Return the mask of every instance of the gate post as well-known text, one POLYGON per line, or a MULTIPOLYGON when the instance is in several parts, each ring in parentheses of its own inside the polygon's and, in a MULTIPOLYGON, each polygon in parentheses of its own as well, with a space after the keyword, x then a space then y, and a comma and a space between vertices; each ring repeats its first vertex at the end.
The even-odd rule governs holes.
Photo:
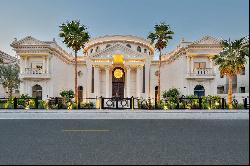
POLYGON ((134 110, 134 97, 132 95, 131 100, 131 109, 134 110))
POLYGON ((119 107, 119 101, 118 97, 115 97, 116 103, 116 109, 120 108, 119 107))
POLYGON ((151 98, 149 96, 148 101, 149 105, 148 103, 148 109, 151 110, 152 108, 151 98))
POLYGON ((202 99, 203 98, 199 97, 199 109, 202 109, 202 99))
POLYGON ((248 109, 247 106, 247 98, 244 98, 244 109, 248 109))
POLYGON ((58 97, 55 97, 55 105, 57 105, 57 109, 61 109, 59 107, 58 101, 58 97))
POLYGON ((17 98, 15 96, 14 101, 14 109, 17 109, 17 98))
POLYGON ((177 100, 177 107, 175 108, 179 109, 179 98, 177 96, 176 100, 177 98, 176 102, 177 100))
POLYGON ((100 109, 104 108, 103 107, 103 97, 101 96, 99 100, 100 100, 100 109))
POLYGON ((222 109, 225 109, 225 100, 226 99, 222 98, 222 109))
POLYGON ((35 99, 35 108, 38 109, 39 105, 38 98, 37 96, 35 99))

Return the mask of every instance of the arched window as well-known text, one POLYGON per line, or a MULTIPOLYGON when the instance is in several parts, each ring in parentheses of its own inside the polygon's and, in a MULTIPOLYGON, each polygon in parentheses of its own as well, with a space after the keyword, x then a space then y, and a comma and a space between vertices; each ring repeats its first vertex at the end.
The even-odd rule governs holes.
POLYGON ((129 44, 125 45, 130 48, 131 48, 131 45, 129 44))
POLYGON ((201 85, 196 85, 196 87, 194 89, 194 95, 199 96, 197 97, 205 96, 205 90, 203 86, 201 85))
POLYGON ((149 50, 148 54, 151 55, 151 52, 149 50))
POLYGON ((106 47, 107 48, 111 46, 110 44, 107 44, 106 47))
POLYGON ((97 45, 96 50, 97 53, 99 51, 99 47, 97 45))
POLYGON ((144 49, 144 53, 147 53, 147 49, 144 49))
POLYGON ((38 98, 38 100, 42 100, 42 87, 40 85, 36 85, 32 87, 32 97, 38 98))
POLYGON ((139 45, 137 48, 138 53, 139 52, 141 52, 141 47, 139 45))
POLYGON ((93 53, 93 49, 92 50, 91 48, 90 53, 93 53))

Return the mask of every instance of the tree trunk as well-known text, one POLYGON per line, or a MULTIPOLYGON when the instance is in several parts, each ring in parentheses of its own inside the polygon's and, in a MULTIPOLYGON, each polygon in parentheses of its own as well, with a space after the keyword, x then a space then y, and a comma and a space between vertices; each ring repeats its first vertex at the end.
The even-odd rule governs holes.
POLYGON ((77 65, 77 51, 75 51, 75 102, 78 108, 78 80, 77 65))
POLYGON ((233 108, 232 103, 232 81, 233 77, 231 76, 227 78, 229 79, 228 91, 228 101, 229 109, 232 109, 233 108))
POLYGON ((160 50, 159 62, 158 77, 158 86, 157 101, 157 105, 160 106, 160 101, 161 91, 161 87, 159 86, 161 86, 160 82, 161 74, 161 52, 160 50))

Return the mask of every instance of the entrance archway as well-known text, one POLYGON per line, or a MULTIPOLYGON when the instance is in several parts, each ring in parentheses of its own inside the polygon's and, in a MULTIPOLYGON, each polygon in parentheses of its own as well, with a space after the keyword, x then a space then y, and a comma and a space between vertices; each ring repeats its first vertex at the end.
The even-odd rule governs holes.
POLYGON ((112 97, 124 98, 124 92, 125 78, 125 74, 124 69, 120 67, 117 67, 113 69, 112 74, 112 97))
POLYGON ((32 97, 38 98, 38 100, 42 100, 42 87, 40 85, 36 85, 32 87, 32 97))
POLYGON ((194 95, 199 96, 197 97, 205 96, 205 90, 203 86, 201 85, 196 85, 196 87, 194 89, 194 95))

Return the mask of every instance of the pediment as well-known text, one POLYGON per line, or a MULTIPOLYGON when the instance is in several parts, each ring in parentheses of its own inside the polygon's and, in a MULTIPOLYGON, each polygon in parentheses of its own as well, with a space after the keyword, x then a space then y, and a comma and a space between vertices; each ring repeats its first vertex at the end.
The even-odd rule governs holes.
POLYGON ((124 59, 133 58, 145 58, 146 56, 145 54, 138 52, 135 51, 126 46, 125 47, 122 43, 118 43, 110 47, 100 51, 100 52, 95 53, 91 55, 90 54, 90 58, 113 58, 111 57, 115 54, 122 54, 124 57, 124 59))
POLYGON ((193 43, 193 44, 208 45, 217 45, 218 43, 218 46, 221 42, 222 41, 218 39, 210 36, 205 36, 201 38, 201 39, 194 42, 193 43))
POLYGON ((28 36, 18 41, 16 40, 10 45, 14 47, 17 46, 32 45, 47 45, 45 42, 38 40, 30 36, 28 36))

